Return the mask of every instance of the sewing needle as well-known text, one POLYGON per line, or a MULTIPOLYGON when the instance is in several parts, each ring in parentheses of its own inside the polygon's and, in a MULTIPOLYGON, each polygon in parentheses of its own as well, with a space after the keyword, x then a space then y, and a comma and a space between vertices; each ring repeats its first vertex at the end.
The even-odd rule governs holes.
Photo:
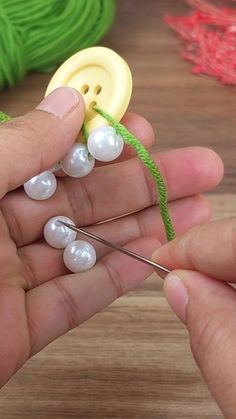
POLYGON ((170 270, 163 266, 154 262, 147 258, 143 256, 137 254, 127 249, 122 247, 96 235, 82 229, 60 220, 57 221, 59 222, 72 230, 77 232, 103 244, 108 246, 125 254, 137 260, 147 264, 151 266, 156 269, 160 270, 166 274, 170 273, 170 270))

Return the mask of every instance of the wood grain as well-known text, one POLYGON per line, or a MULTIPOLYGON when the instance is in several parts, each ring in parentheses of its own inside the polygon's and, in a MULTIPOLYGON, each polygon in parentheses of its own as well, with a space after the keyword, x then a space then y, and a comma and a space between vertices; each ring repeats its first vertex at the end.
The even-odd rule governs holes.
MULTIPOLYGON (((192 359, 185 329, 172 314, 162 294, 161 282, 151 277, 143 286, 120 299, 82 326, 53 343, 30 361, 2 390, 0 400, 0 417, 5 419, 24 418, 44 419, 93 418, 140 418, 144 419, 173 418, 217 419, 222 417, 202 380, 199 372, 192 359)), ((113 27, 102 43, 116 50, 130 63, 134 79, 134 88, 131 109, 146 116, 152 123, 156 131, 160 149, 192 145, 202 145, 211 147, 219 153, 225 164, 225 178, 221 185, 209 195, 217 218, 235 215, 236 210, 235 183, 236 178, 235 157, 235 109, 236 95, 233 89, 224 87, 209 78, 192 76, 189 65, 178 56, 180 45, 174 34, 163 24, 163 17, 166 12, 179 13, 185 10, 184 2, 173 0, 119 0, 116 19, 113 27)), ((15 89, 0 94, 1 108, 12 115, 24 113, 36 105, 45 91, 50 75, 31 74, 15 89)))

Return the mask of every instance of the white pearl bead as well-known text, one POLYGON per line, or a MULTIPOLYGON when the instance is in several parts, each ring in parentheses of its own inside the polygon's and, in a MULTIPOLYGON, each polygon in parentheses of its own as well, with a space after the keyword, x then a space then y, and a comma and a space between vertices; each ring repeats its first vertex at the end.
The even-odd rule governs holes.
POLYGON ((120 155, 122 151, 124 146, 124 142, 121 136, 117 134, 114 128, 109 126, 104 125, 94 129, 90 134, 87 143, 88 149, 92 156, 96 159, 103 162, 107 162, 112 161, 120 155))
POLYGON ((94 158, 89 154, 86 145, 79 143, 75 143, 61 161, 61 165, 64 172, 69 176, 78 178, 83 177, 89 174, 92 170, 94 166, 95 162, 94 158))
POLYGON ((65 226, 58 221, 63 221, 74 226, 75 225, 71 219, 67 217, 63 216, 57 216, 52 218, 46 223, 46 224, 44 228, 44 237, 46 242, 51 246, 55 248, 61 249, 64 248, 74 241, 76 237, 76 232, 65 226))
POLYGON ((94 266, 96 262, 96 252, 93 246, 89 243, 85 241, 81 240, 77 240, 68 245, 64 251, 63 257, 66 267, 71 271, 75 273, 80 272, 86 271, 94 266))
POLYGON ((26 182, 23 186, 26 193, 30 198, 37 200, 45 200, 51 197, 55 192, 57 187, 57 183, 55 175, 50 171, 45 171, 26 182))

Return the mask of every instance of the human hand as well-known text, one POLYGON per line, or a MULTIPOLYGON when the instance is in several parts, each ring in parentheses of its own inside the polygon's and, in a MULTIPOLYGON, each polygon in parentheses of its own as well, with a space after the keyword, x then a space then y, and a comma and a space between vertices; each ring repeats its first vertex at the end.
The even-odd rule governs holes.
POLYGON ((236 364, 235 360, 236 338, 236 291, 229 283, 236 283, 236 218, 230 218, 195 227, 183 235, 161 248, 153 255, 153 259, 166 265, 171 269, 177 269, 167 276, 164 285, 165 294, 171 306, 178 316, 186 325, 189 332, 191 347, 194 357, 211 392, 226 417, 231 419, 236 417, 236 364))
MULTIPOLYGON (((2 125, 0 129, 0 238, 0 385, 4 384, 25 361, 53 340, 84 321, 145 279, 152 272, 149 267, 100 245, 96 246, 98 262, 90 271, 78 274, 68 273, 62 261, 62 251, 50 247, 43 241, 43 228, 48 219, 57 215, 69 216, 79 226, 87 225, 90 231, 133 250, 148 257, 164 240, 164 231, 156 203, 156 189, 153 181, 131 149, 126 147, 117 163, 96 167, 89 176, 79 179, 64 177, 59 179, 56 194, 47 201, 35 201, 28 198, 20 186, 33 176, 49 168, 59 161, 76 139, 84 117, 83 98, 70 88, 59 88, 43 100, 36 110, 2 125), (98 225, 93 224, 119 216, 125 217, 98 225)), ((160 153, 154 152, 153 156, 169 184, 170 211, 178 234, 209 218, 210 210, 208 202, 198 194, 216 185, 222 178, 222 163, 213 151, 201 148, 188 148, 160 153)), ((149 123, 137 115, 127 114, 122 121, 128 129, 138 136, 148 148, 154 143, 154 135, 149 123)))

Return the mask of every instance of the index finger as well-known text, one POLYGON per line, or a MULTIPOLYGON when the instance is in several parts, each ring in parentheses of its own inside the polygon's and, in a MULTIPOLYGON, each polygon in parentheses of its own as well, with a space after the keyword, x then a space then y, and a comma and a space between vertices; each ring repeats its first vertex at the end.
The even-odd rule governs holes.
POLYGON ((236 217, 227 219, 215 221, 193 228, 183 235, 159 249, 153 254, 152 259, 162 264, 172 270, 177 269, 184 269, 198 271, 212 277, 229 282, 236 282, 236 217))

